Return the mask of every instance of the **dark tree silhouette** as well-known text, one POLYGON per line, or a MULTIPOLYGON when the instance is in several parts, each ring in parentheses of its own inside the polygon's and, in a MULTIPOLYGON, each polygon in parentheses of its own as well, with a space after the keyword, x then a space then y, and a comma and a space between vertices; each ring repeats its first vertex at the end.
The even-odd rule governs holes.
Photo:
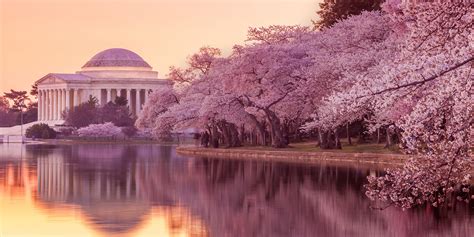
POLYGON ((330 27, 339 21, 347 18, 352 15, 357 15, 364 11, 380 10, 380 6, 385 0, 325 0, 320 4, 320 10, 316 12, 320 17, 320 19, 316 21, 312 21, 316 29, 322 29, 330 27))
POLYGON ((7 98, 6 98, 2 96, 0 96, 0 110, 6 111, 8 110, 10 106, 7 98))
POLYGON ((129 109, 128 107, 124 105, 120 105, 110 102, 100 108, 100 122, 103 123, 108 122, 112 122, 115 126, 124 127, 133 126, 135 121, 131 118, 129 109))
MULTIPOLYGON (((97 123, 101 123, 112 122, 115 126, 124 127, 134 126, 135 120, 131 117, 129 109, 126 105, 127 100, 125 99, 125 105, 121 105, 124 101, 121 99, 117 100, 119 104, 110 102, 106 104, 102 107, 98 107, 98 101, 95 97, 91 96, 88 101, 81 104, 64 113, 64 117, 67 125, 78 128, 85 127, 91 124, 97 123)), ((116 97, 119 98, 124 98, 122 97, 116 97)))
POLYGON ((15 125, 15 121, 17 116, 16 113, 10 111, 10 107, 8 99, 2 96, 0 96, 0 127, 9 127, 15 125))
MULTIPOLYGON (((23 115, 23 117, 24 123, 28 123, 32 122, 37 121, 38 117, 38 104, 37 102, 33 102, 33 103, 28 104, 27 108, 23 115)), ((17 123, 19 122, 19 118, 17 118, 17 123)))
POLYGON ((38 84, 35 82, 32 86, 31 90, 30 91, 30 95, 35 96, 33 97, 37 98, 38 92, 38 84))
POLYGON ((123 96, 117 96, 114 101, 115 104, 119 106, 126 106, 128 102, 128 100, 123 96))
POLYGON ((67 125, 78 128, 87 126, 94 123, 97 123, 97 118, 98 110, 96 106, 93 102, 94 101, 89 101, 76 106, 70 110, 65 113, 65 121, 67 125))
POLYGON ((21 109, 27 108, 26 102, 30 100, 27 94, 27 91, 20 91, 10 90, 10 92, 5 92, 3 96, 12 102, 12 107, 11 105, 10 109, 15 112, 19 112, 23 110, 21 109))
POLYGON ((99 103, 98 99, 94 96, 90 95, 88 101, 86 103, 93 107, 97 107, 97 106, 99 103))

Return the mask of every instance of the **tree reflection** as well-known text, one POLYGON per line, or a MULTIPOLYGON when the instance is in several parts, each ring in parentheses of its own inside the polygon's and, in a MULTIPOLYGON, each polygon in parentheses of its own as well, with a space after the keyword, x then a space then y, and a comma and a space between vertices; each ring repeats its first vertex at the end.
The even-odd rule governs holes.
MULTIPOLYGON (((454 210, 444 210, 427 207, 407 211, 403 211, 392 208, 382 211, 376 211, 369 208, 370 204, 363 194, 362 186, 370 170, 320 165, 310 167, 277 163, 211 159, 202 159, 191 160, 191 165, 180 171, 173 175, 170 184, 166 185, 168 191, 172 191, 178 199, 205 220, 213 236, 312 236, 316 233, 322 236, 418 236, 423 233, 433 236, 467 236, 473 227, 472 217, 474 213, 472 207, 458 203, 454 210), (437 212, 443 216, 440 221, 437 216, 437 212)), ((161 177, 150 177, 160 180, 165 180, 161 177)))
POLYGON ((324 164, 308 166, 294 164, 201 158, 190 159, 176 155, 174 148, 151 145, 73 145, 69 146, 44 146, 28 147, 18 160, 16 155, 0 156, 0 190, 3 196, 29 193, 36 201, 38 208, 55 209, 66 206, 73 206, 82 210, 90 226, 107 235, 133 232, 142 227, 146 220, 152 218, 153 209, 162 211, 167 217, 169 231, 176 234, 184 230, 191 236, 384 236, 468 236, 473 230, 473 204, 456 203, 451 209, 437 209, 426 207, 406 211, 390 208, 383 211, 371 210, 362 189, 367 175, 379 171, 341 165, 337 166, 324 164))

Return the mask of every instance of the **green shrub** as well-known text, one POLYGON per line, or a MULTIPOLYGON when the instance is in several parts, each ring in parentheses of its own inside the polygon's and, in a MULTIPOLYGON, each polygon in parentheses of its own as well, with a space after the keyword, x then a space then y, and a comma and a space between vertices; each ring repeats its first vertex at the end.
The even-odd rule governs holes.
POLYGON ((56 132, 46 124, 42 123, 38 124, 36 124, 32 126, 26 130, 26 137, 31 138, 53 139, 56 138, 56 132))

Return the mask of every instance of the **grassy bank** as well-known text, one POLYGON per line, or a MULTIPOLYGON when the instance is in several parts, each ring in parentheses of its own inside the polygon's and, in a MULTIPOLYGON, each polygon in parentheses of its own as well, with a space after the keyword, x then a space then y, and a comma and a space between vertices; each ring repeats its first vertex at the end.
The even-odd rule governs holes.
POLYGON ((383 167, 394 166, 398 166, 404 163, 410 157, 399 153, 395 150, 384 149, 384 146, 380 144, 370 144, 347 146, 340 150, 322 150, 316 147, 316 143, 300 143, 292 144, 289 148, 277 149, 269 147, 257 147, 221 148, 206 148, 191 146, 181 146, 176 149, 178 153, 184 155, 197 157, 229 159, 247 159, 256 160, 277 161, 306 163, 318 163, 322 162, 378 165, 383 167))
POLYGON ((392 146, 389 148, 385 148, 385 144, 377 144, 373 143, 361 144, 355 144, 349 145, 347 141, 341 140, 342 149, 338 149, 324 150, 318 147, 316 142, 311 142, 293 143, 288 146, 290 147, 278 149, 270 147, 258 146, 254 146, 234 148, 229 149, 241 149, 254 150, 277 151, 285 151, 308 152, 333 152, 340 153, 338 152, 347 153, 365 153, 388 154, 402 154, 399 149, 397 145, 392 146))

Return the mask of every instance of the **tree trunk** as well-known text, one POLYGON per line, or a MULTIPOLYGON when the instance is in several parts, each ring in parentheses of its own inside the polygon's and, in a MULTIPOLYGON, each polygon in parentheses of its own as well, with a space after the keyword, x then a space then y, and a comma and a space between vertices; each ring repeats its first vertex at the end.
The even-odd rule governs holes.
POLYGON ((231 143, 231 147, 240 147, 242 143, 240 138, 239 137, 239 133, 235 124, 231 123, 228 123, 229 132, 230 132, 231 143))
POLYGON ((385 148, 387 148, 391 146, 392 144, 392 142, 390 130, 388 126, 386 129, 386 143, 385 148))
POLYGON ((366 141, 363 133, 363 129, 362 128, 359 130, 359 134, 357 142, 358 144, 362 144, 366 143, 366 141))
POLYGON ((244 145, 245 143, 246 136, 245 132, 245 128, 244 125, 241 125, 240 130, 240 137, 241 145, 244 145))
POLYGON ((379 144, 381 140, 380 129, 381 128, 377 128, 377 144, 379 144))
POLYGON ((335 133, 334 135, 333 131, 330 130, 326 132, 327 136, 326 134, 326 149, 335 149, 336 147, 336 142, 335 133))
POLYGON ((214 148, 218 148, 219 146, 219 139, 217 126, 213 124, 212 126, 211 141, 211 146, 214 148))
POLYGON ((319 143, 319 147, 322 149, 342 149, 342 145, 340 141, 339 135, 337 129, 333 130, 331 130, 323 132, 320 129, 318 132, 320 141, 319 143))
POLYGON ((342 149, 342 145, 339 138, 338 130, 337 127, 334 131, 335 139, 335 149, 342 149))
POLYGON ((227 145, 224 147, 228 148, 232 146, 231 143, 231 138, 227 127, 225 123, 221 122, 220 122, 218 126, 222 134, 222 143, 225 144, 227 145))
POLYGON ((349 129, 349 123, 347 123, 346 126, 346 135, 348 140, 348 144, 351 145, 352 145, 352 142, 349 129))
POLYGON ((260 135, 260 139, 256 139, 259 140, 260 140, 260 144, 264 146, 266 145, 265 134, 265 130, 264 126, 260 123, 254 115, 250 114, 248 115, 255 124, 260 135))
POLYGON ((273 111, 267 109, 265 110, 264 110, 270 123, 270 126, 272 134, 272 147, 278 148, 282 148, 287 147, 288 144, 287 144, 282 132, 280 119, 279 119, 273 111))
POLYGON ((324 140, 323 142, 323 133, 322 133, 320 128, 318 128, 318 146, 322 149, 324 149, 323 144, 324 140))

